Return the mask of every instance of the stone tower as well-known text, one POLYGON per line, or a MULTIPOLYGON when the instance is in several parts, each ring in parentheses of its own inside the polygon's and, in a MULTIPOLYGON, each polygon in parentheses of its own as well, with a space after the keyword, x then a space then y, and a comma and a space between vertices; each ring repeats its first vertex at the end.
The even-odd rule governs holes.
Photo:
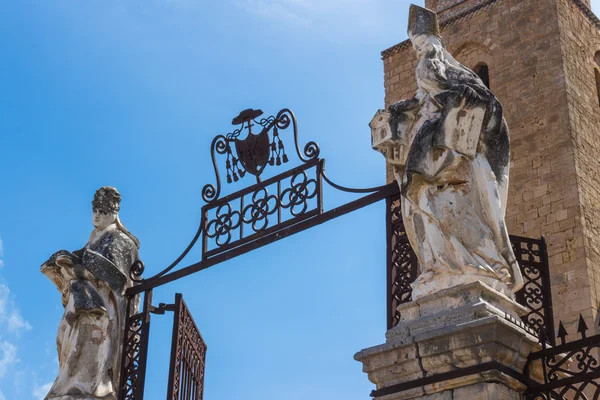
MULTIPOLYGON (((512 152, 511 159, 510 186, 506 221, 510 234, 531 237, 545 235, 548 245, 555 322, 576 323, 580 312, 589 321, 596 321, 600 298, 600 21, 590 10, 589 0, 426 0, 426 7, 438 13, 444 42, 455 58, 478 73, 502 103, 510 130, 512 152)), ((386 107, 399 100, 411 98, 416 90, 415 74, 416 60, 409 40, 383 51, 386 107)), ((388 167, 388 183, 394 180, 388 167)))

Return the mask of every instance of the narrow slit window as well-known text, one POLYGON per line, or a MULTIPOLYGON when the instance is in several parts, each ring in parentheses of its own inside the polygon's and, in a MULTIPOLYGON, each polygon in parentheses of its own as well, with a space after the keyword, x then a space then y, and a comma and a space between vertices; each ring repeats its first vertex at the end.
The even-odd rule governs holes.
POLYGON ((599 70, 595 68, 594 70, 595 74, 596 89, 597 91, 598 103, 600 106, 600 74, 599 70))
POLYGON ((479 77, 486 86, 486 87, 490 88, 489 71, 488 65, 484 63, 478 63, 473 70, 479 77))

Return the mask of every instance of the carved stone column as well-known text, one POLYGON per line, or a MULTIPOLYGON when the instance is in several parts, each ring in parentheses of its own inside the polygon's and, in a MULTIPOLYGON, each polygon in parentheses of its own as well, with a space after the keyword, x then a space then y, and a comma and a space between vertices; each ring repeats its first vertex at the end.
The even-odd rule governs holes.
MULTIPOLYGON (((401 317, 399 324, 387 332, 385 343, 358 352, 354 358, 363 364, 363 371, 367 373, 370 381, 376 384, 376 389, 372 394, 376 399, 387 400, 422 399, 463 399, 474 400, 521 399, 521 394, 526 388, 522 376, 529 352, 539 350, 538 339, 521 323, 520 316, 525 315, 527 310, 508 297, 478 281, 440 291, 399 306, 401 317)), ((529 366, 531 376, 542 375, 538 365, 529 366)))

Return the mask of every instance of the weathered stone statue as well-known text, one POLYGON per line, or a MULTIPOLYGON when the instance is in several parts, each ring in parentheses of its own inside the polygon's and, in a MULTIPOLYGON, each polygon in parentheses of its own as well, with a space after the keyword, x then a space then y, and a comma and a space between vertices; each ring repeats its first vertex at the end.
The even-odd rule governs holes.
POLYGON ((443 47, 435 13, 413 5, 410 10, 409 35, 419 61, 416 71, 418 90, 414 99, 401 101, 378 113, 371 122, 373 147, 382 152, 393 166, 400 189, 403 222, 411 244, 418 257, 420 274, 413 285, 412 300, 397 306, 398 323, 386 332, 386 342, 359 351, 355 356, 377 389, 372 395, 377 400, 422 399, 521 400, 526 386, 517 377, 528 366, 531 378, 539 380, 543 371, 540 365, 528 364, 528 354, 541 348, 539 341, 520 321, 530 311, 515 301, 514 292, 523 285, 521 273, 512 251, 504 221, 508 182, 509 156, 509 136, 501 105, 477 75, 456 61, 443 47))
POLYGON ((52 280, 62 295, 62 303, 65 309, 58 331, 57 342, 59 361, 59 373, 46 398, 63 400, 90 399, 116 400, 119 380, 121 347, 127 308, 127 300, 124 295, 126 289, 133 285, 130 275, 130 268, 138 256, 139 240, 123 226, 119 219, 120 193, 113 187, 102 187, 96 191, 92 204, 94 229, 84 249, 71 252, 63 250, 57 252, 41 267, 41 272, 52 280))
POLYGON ((409 36, 419 61, 416 71, 418 90, 414 98, 393 104, 385 111, 380 110, 371 122, 373 147, 382 152, 393 166, 400 187, 404 224, 411 244, 419 260, 420 274, 413 285, 413 299, 444 289, 478 280, 510 296, 522 286, 523 280, 510 244, 504 220, 505 216, 509 168, 509 133, 500 103, 476 74, 455 60, 444 47, 440 37, 436 14, 426 9, 411 5, 409 22, 409 36))

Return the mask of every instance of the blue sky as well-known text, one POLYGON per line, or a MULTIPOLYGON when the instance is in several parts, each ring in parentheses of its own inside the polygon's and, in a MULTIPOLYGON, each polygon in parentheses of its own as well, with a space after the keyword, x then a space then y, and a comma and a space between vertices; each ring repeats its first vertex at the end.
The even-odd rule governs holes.
MULTIPOLYGON (((42 399, 57 370, 55 337, 62 310, 59 292, 39 271, 39 265, 58 249, 76 250, 84 245, 92 228, 90 202, 97 187, 115 185, 122 194, 121 220, 141 240, 141 256, 150 275, 167 266, 185 247, 197 229, 203 184, 214 182, 208 147, 215 134, 231 132, 230 120, 243 108, 262 108, 268 115, 288 106, 297 114, 301 141, 315 140, 320 144, 329 177, 346 186, 366 187, 384 184, 384 158, 371 150, 368 123, 375 111, 383 106, 383 70, 380 51, 405 39, 408 0, 110 0, 0 1, 0 132, 0 211, 0 399, 42 399)), ((176 292, 182 292, 208 345, 205 399, 365 399, 373 387, 352 354, 383 341, 385 329, 385 233, 383 204, 377 204, 155 290, 154 303, 171 302, 176 292)), ((164 399, 172 317, 154 316, 146 398, 164 399)), ((327 210, 353 198, 330 190, 324 194, 327 210)), ((200 260, 198 250, 189 255, 183 266, 200 260)))

